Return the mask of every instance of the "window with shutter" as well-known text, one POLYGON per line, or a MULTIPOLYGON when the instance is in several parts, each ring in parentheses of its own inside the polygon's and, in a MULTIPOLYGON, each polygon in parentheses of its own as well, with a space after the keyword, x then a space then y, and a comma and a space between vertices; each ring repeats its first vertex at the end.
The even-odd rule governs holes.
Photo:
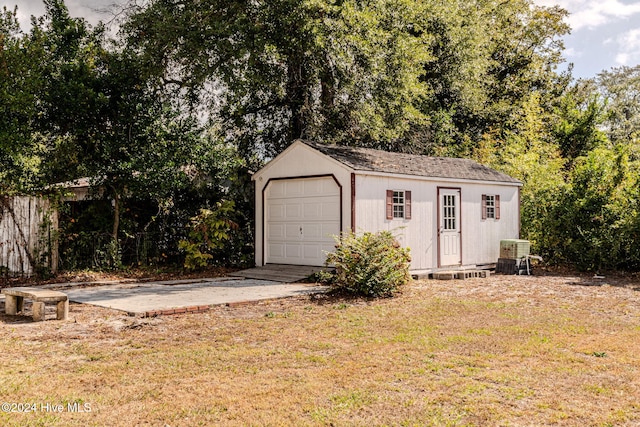
POLYGON ((489 195, 483 194, 481 201, 481 214, 483 220, 490 219, 500 219, 500 195, 489 195))
POLYGON ((386 190, 386 220, 401 219, 411 219, 411 191, 397 190, 386 190))

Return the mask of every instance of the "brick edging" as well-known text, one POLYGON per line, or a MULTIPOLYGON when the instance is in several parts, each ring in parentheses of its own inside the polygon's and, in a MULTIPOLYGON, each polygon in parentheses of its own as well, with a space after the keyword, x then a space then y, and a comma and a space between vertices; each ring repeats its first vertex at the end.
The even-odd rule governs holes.
POLYGON ((190 313, 202 313, 210 310, 210 305, 199 305, 197 306, 193 306, 176 308, 156 310, 147 311, 141 314, 141 317, 154 317, 166 315, 170 315, 190 313))

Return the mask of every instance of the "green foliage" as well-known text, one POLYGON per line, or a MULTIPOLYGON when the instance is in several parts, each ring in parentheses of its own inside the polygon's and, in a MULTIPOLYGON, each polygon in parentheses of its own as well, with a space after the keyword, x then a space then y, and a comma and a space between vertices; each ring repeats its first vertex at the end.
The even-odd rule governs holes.
POLYGON ((87 176, 106 199, 102 213, 63 230, 64 258, 80 265, 83 261, 116 266, 131 257, 130 242, 144 241, 145 254, 152 245, 157 251, 156 260, 176 254, 179 239, 192 267, 217 262, 245 264, 252 254, 252 190, 247 174, 298 138, 426 154, 471 157, 522 180, 522 237, 532 240, 535 251, 551 262, 573 263, 583 269, 640 268, 638 179, 640 156, 640 66, 616 68, 572 85, 570 72, 557 72, 563 61, 561 37, 569 31, 562 8, 536 6, 532 0, 479 0, 450 2, 407 0, 276 0, 268 2, 201 0, 134 2, 127 7, 118 40, 108 40, 102 24, 92 28, 83 19, 70 16, 63 0, 45 0, 45 16, 35 18, 28 33, 19 28, 16 9, 0 12, 0 194, 27 192, 60 182, 87 176), (234 200, 236 205, 229 217, 200 212, 187 237, 183 225, 214 200, 234 200), (90 241, 95 234, 111 233, 111 243, 90 241), (235 229, 215 228, 225 218, 238 225, 235 229))
POLYGON ((113 239, 109 239, 105 245, 101 249, 96 252, 97 262, 98 265, 102 266, 103 269, 110 269, 117 270, 123 268, 122 261, 122 254, 120 244, 118 240, 113 239))
POLYGON ((640 136, 640 64, 633 67, 624 66, 600 73, 596 79, 599 91, 606 101, 606 114, 605 129, 610 140, 616 144, 620 143, 624 144, 640 136))
POLYGON ((391 232, 386 231, 376 233, 366 232, 360 235, 349 233, 336 238, 336 250, 327 255, 327 265, 334 265, 336 270, 335 279, 332 285, 336 288, 350 293, 372 297, 379 297, 390 296, 410 280, 409 270, 410 256, 410 248, 402 248, 391 232))
POLYGON ((243 155, 258 154, 277 155, 296 137, 404 151, 459 154, 465 137, 475 140, 492 126, 501 126, 532 90, 548 96, 563 89, 564 80, 554 70, 562 62, 560 37, 569 31, 563 20, 567 13, 559 8, 535 7, 529 0, 452 2, 406 0, 367 1, 285 0, 258 2, 191 0, 178 3, 155 0, 132 10, 124 30, 129 44, 142 53, 150 73, 164 77, 171 73, 177 91, 186 89, 194 102, 207 95, 206 89, 213 86, 217 89, 212 116, 234 140, 243 155))
POLYGON ((41 174, 42 158, 46 153, 46 141, 37 131, 37 124, 40 114, 37 105, 40 94, 44 92, 44 65, 41 60, 44 55, 44 48, 41 36, 35 30, 31 37, 25 36, 20 30, 17 19, 17 8, 12 11, 4 7, 0 12, 0 193, 4 194, 29 191, 40 184, 41 174))
POLYGON ((504 132, 513 128, 512 116, 519 111, 531 93, 537 93, 544 106, 566 85, 566 78, 554 72, 558 64, 562 62, 561 53, 563 48, 561 38, 570 28, 562 21, 567 12, 557 7, 548 8, 535 6, 529 1, 518 0, 509 2, 489 1, 447 2, 433 3, 431 12, 424 19, 426 30, 433 36, 430 47, 433 59, 426 65, 424 81, 431 89, 431 94, 423 108, 431 120, 421 143, 421 151, 430 154, 453 156, 469 156, 483 135, 492 131, 504 132))
POLYGON ((187 88, 190 100, 197 100, 213 82, 218 89, 213 106, 214 118, 234 140, 244 155, 249 156, 255 153, 277 154, 295 139, 300 137, 330 140, 363 140, 388 143, 409 129, 410 124, 424 122, 424 116, 417 107, 426 93, 426 87, 420 79, 428 52, 420 22, 426 12, 421 3, 410 0, 369 2, 349 1, 285 0, 253 3, 234 1, 188 0, 181 5, 162 1, 149 2, 148 7, 137 9, 124 28, 129 43, 142 52, 150 72, 164 77, 169 71, 175 76, 176 88, 187 88), (199 25, 205 19, 208 26, 199 25))
POLYGON ((319 283, 321 284, 330 285, 334 284, 336 279, 336 275, 329 271, 321 270, 310 275, 307 279, 313 282, 319 283))
POLYGON ((569 89, 557 102, 554 111, 552 134, 559 145, 563 157, 571 162, 577 157, 585 155, 591 150, 605 144, 607 140, 605 133, 600 128, 605 120, 605 104, 597 93, 592 81, 581 81, 569 89))
POLYGON ((564 160, 561 156, 558 145, 551 139, 548 124, 548 116, 541 107, 539 95, 533 93, 523 106, 522 110, 514 113, 511 119, 513 129, 502 133, 494 132, 485 136, 475 152, 476 160, 502 171, 522 181, 523 185, 521 192, 521 209, 522 237, 531 240, 534 250, 547 259, 553 255, 550 251, 557 246, 557 236, 549 230, 559 227, 556 209, 562 200, 566 185, 564 170, 564 160))
POLYGON ((68 231, 61 233, 60 244, 60 261, 63 268, 68 270, 89 269, 103 271, 117 270, 123 268, 122 258, 123 254, 121 245, 113 239, 110 233, 103 233, 92 231, 85 231, 83 230, 72 233, 68 231))
POLYGON ((571 191, 567 192, 558 212, 561 225, 554 230, 561 238, 557 243, 564 262, 571 263, 582 269, 596 271, 614 269, 631 269, 636 270, 640 268, 640 251, 637 244, 640 238, 640 162, 631 160, 626 147, 619 145, 612 148, 596 148, 583 157, 578 158, 570 179, 572 184, 571 191))
POLYGON ((558 98, 553 109, 545 111, 533 95, 520 114, 513 119, 514 132, 495 132, 487 134, 475 152, 476 158, 522 180, 524 184, 521 194, 522 237, 532 240, 534 251, 541 255, 550 263, 571 265, 583 270, 596 271, 616 269, 638 270, 640 266, 640 249, 637 243, 640 236, 639 219, 640 192, 638 180, 640 175, 640 145, 633 132, 636 111, 640 110, 629 97, 635 91, 633 70, 623 69, 619 75, 613 72, 602 74, 599 81, 579 81, 558 98), (630 86, 627 93, 613 83, 627 82, 630 86), (601 100, 603 92, 609 101, 601 100), (627 114, 623 124, 620 115, 627 114), (606 86, 601 86, 606 76, 606 86))
POLYGON ((223 201, 216 203, 215 209, 200 209, 199 214, 191 219, 190 228, 188 239, 179 242, 179 248, 185 252, 186 256, 184 266, 189 269, 195 269, 205 267, 214 257, 210 252, 224 248, 226 242, 231 239, 231 232, 239 227, 231 218, 235 213, 235 204, 231 201, 223 201))
POLYGON ((185 258, 184 267, 191 270, 202 268, 207 266, 208 262, 213 259, 213 255, 201 252, 202 244, 198 243, 194 243, 186 240, 181 240, 178 245, 179 249, 185 252, 186 256, 185 258))

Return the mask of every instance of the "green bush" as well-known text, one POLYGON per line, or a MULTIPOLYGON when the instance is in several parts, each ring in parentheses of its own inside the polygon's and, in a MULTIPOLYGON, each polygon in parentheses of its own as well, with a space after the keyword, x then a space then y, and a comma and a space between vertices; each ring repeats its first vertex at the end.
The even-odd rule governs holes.
POLYGON ((401 286, 407 283, 410 279, 409 271, 410 253, 409 248, 401 248, 393 234, 387 231, 375 233, 365 232, 364 234, 358 235, 351 233, 336 237, 336 250, 327 254, 327 265, 334 265, 336 270, 335 279, 332 284, 333 287, 350 293, 372 297, 390 296, 401 286))
POLYGON ((216 203, 215 209, 200 209, 199 214, 191 219, 190 227, 188 238, 179 242, 178 247, 186 253, 184 267, 191 270, 206 267, 210 261, 214 259, 214 255, 209 252, 223 248, 227 242, 231 239, 232 230, 238 229, 238 225, 230 219, 235 213, 235 205, 233 201, 222 201, 216 203))
POLYGON ((575 165, 569 176, 571 184, 570 189, 562 201, 556 215, 559 220, 557 228, 550 230, 560 238, 556 247, 559 253, 559 261, 572 265, 581 270, 600 272, 610 270, 638 270, 640 266, 640 252, 638 242, 640 235, 640 162, 630 157, 626 146, 596 148, 585 155, 575 159, 575 165))

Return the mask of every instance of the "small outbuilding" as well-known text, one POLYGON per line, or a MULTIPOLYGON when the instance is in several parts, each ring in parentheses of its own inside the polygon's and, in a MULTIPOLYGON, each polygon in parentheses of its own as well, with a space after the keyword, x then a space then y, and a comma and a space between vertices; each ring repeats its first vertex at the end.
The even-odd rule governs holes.
POLYGON ((256 229, 255 260, 257 266, 268 264, 285 264, 319 266, 324 265, 326 253, 334 249, 334 237, 342 232, 373 232, 388 230, 395 234, 402 245, 411 248, 411 270, 427 272, 446 267, 470 266, 494 263, 499 258, 500 240, 518 238, 520 227, 520 181, 469 159, 432 157, 361 148, 324 145, 301 140, 297 140, 252 177, 255 182, 256 229))

